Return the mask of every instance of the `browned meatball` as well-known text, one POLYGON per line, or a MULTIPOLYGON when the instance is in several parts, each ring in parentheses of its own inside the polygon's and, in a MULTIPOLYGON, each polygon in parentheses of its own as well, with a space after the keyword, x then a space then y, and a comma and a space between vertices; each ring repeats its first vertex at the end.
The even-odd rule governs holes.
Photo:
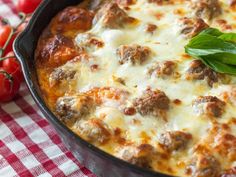
POLYGON ((76 73, 76 71, 74 70, 63 69, 60 67, 55 69, 53 69, 55 70, 51 73, 49 78, 50 86, 53 86, 58 84, 62 81, 67 80, 67 81, 73 79, 76 73))
POLYGON ((134 105, 138 112, 142 115, 152 115, 157 116, 160 109, 161 110, 168 110, 170 101, 168 97, 167 97, 165 93, 159 90, 154 90, 147 89, 140 98, 136 98, 134 101, 134 105))
POLYGON ((76 6, 72 6, 74 7, 68 7, 58 14, 53 20, 51 24, 51 28, 53 33, 68 33, 66 32, 70 31, 70 33, 74 31, 78 32, 78 30, 83 31, 89 30, 91 28, 94 15, 93 13, 87 10, 80 8, 76 6))
POLYGON ((112 133, 108 126, 101 120, 96 118, 94 119, 84 120, 78 123, 79 125, 78 129, 79 133, 83 138, 92 143, 104 144, 105 143, 111 138, 112 133))
POLYGON ((165 62, 160 62, 156 63, 153 67, 150 68, 148 72, 150 73, 148 74, 153 74, 153 73, 157 76, 159 77, 164 76, 168 76, 172 75, 176 67, 176 63, 172 61, 163 61, 165 62))
POLYGON ((192 137, 191 134, 180 131, 173 131, 169 132, 166 132, 160 135, 159 139, 159 143, 160 143, 162 147, 168 151, 175 151, 184 149, 187 145, 189 141, 190 141, 192 137))
POLYGON ((181 34, 185 34, 184 35, 191 38, 195 36, 200 32, 205 29, 209 27, 204 21, 203 19, 199 18, 191 18, 185 17, 180 19, 181 25, 181 34))
POLYGON ((225 106, 225 102, 221 101, 221 100, 214 96, 201 96, 194 100, 193 105, 196 111, 201 114, 206 114, 207 116, 214 117, 219 117, 223 114, 225 106))
POLYGON ((187 171, 190 172, 191 176, 194 177, 218 177, 220 174, 221 168, 220 164, 217 159, 213 156, 208 154, 198 154, 194 156, 194 157, 191 161, 190 165, 187 167, 187 171))
POLYGON ((76 52, 75 46, 72 40, 62 35, 55 35, 54 37, 46 39, 47 40, 41 40, 39 43, 36 53, 37 63, 38 61, 39 66, 44 65, 45 65, 45 61, 49 66, 54 67, 59 66, 65 63, 69 60, 73 59, 74 57, 78 55, 77 50, 76 52))
POLYGON ((93 100, 89 97, 85 95, 77 95, 75 96, 67 96, 61 97, 57 100, 56 105, 55 112, 56 114, 59 118, 61 120, 65 123, 72 123, 77 120, 82 118, 88 114, 89 114, 93 107, 93 100))
POLYGON ((127 63, 125 62, 130 62, 134 65, 137 64, 141 64, 149 58, 151 52, 149 48, 147 47, 143 47, 139 45, 123 45, 119 47, 116 52, 119 57, 119 63, 122 64, 127 63))
POLYGON ((156 154, 154 149, 153 146, 152 146, 148 144, 142 144, 137 147, 125 147, 123 148, 118 156, 120 156, 120 158, 133 164, 144 168, 151 168, 151 164, 153 157, 156 154))
POLYGON ((218 82, 218 77, 217 73, 212 70, 199 60, 195 60, 191 62, 188 70, 187 71, 186 77, 187 79, 196 80, 203 80, 205 79, 210 87, 212 87, 214 83, 218 82))
POLYGON ((132 23, 134 20, 134 18, 128 16, 127 13, 118 6, 117 3, 111 3, 104 5, 104 7, 99 10, 95 17, 93 21, 94 24, 98 22, 101 18, 103 26, 107 28, 113 28, 111 29, 119 28, 123 27, 125 24, 132 23))
POLYGON ((219 0, 192 0, 192 6, 195 11, 196 16, 205 19, 210 20, 215 17, 221 14, 222 11, 221 6, 219 2, 219 0))

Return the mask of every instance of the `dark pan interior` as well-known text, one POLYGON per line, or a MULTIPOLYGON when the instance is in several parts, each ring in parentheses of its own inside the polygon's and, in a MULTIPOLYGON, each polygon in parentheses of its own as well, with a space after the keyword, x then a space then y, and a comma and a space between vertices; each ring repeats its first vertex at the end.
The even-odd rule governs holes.
POLYGON ((167 177, 169 176, 155 172, 143 169, 130 164, 126 162, 116 158, 100 150, 82 139, 75 134, 71 131, 59 121, 47 107, 40 95, 41 95, 37 79, 34 60, 34 53, 37 43, 39 37, 43 30, 49 23, 52 18, 61 10, 67 6, 71 5, 75 5, 82 1, 79 0, 45 0, 40 6, 34 14, 28 26, 24 32, 17 38, 14 44, 14 50, 18 59, 19 59, 22 65, 25 78, 29 89, 35 101, 47 119, 53 126, 56 130, 59 135, 62 139, 64 143, 72 152, 80 162, 92 171, 99 177, 167 177))

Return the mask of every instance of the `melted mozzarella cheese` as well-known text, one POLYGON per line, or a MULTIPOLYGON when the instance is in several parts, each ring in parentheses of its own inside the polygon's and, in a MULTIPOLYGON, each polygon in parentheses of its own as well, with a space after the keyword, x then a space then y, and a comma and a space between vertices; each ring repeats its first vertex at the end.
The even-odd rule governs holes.
MULTIPOLYGON (((147 3, 147 0, 138 0, 136 4, 130 7, 130 10, 127 11, 128 15, 138 19, 139 22, 132 27, 119 29, 108 29, 102 27, 101 21, 96 24, 91 30, 87 32, 95 36, 105 43, 104 47, 95 50, 89 51, 89 55, 93 57, 91 60, 74 65, 70 65, 71 68, 79 70, 76 75, 77 81, 75 90, 79 92, 83 92, 94 87, 104 87, 108 86, 125 90, 131 93, 124 104, 129 105, 133 99, 139 97, 147 87, 164 91, 171 101, 177 99, 181 100, 181 105, 175 105, 172 103, 168 114, 167 123, 161 117, 135 115, 131 116, 124 115, 119 106, 113 103, 108 101, 96 109, 94 114, 97 118, 106 115, 103 121, 113 129, 118 127, 125 132, 126 139, 136 144, 141 144, 144 140, 143 131, 150 139, 149 143, 155 147, 158 141, 158 137, 163 131, 183 130, 193 134, 192 146, 206 137, 209 130, 212 126, 211 121, 205 117, 196 113, 192 104, 193 100, 200 96, 210 95, 220 97, 223 92, 230 92, 235 79, 232 77, 232 82, 227 85, 215 84, 213 88, 209 87, 205 81, 189 81, 185 79, 185 74, 192 59, 187 59, 183 57, 184 51, 184 46, 188 43, 189 39, 180 34, 179 19, 183 16, 173 13, 180 9, 184 12, 184 16, 193 17, 193 13, 188 3, 184 2, 173 5, 168 5, 158 6, 151 3, 147 3), (140 65, 133 65, 128 62, 122 65, 119 64, 116 49, 122 45, 129 45, 136 44, 149 47, 152 53, 149 59, 140 65), (177 69, 180 74, 178 78, 164 78, 147 75, 147 70, 158 61, 165 61, 172 60, 178 63, 177 69), (154 24, 159 28, 152 34, 145 32, 145 26, 150 23, 154 24), (96 72, 90 70, 91 64, 97 64, 99 68, 96 72), (116 82, 113 77, 121 78, 125 81, 125 85, 116 82), (137 119, 139 123, 134 123, 137 119)), ((216 120, 220 123, 227 123, 232 117, 236 117, 236 104, 227 103, 225 112, 221 118, 216 120)), ((225 9, 222 16, 218 17, 208 24, 214 27, 222 29, 217 22, 217 19, 225 18, 232 22, 233 17, 236 13, 234 12, 227 12, 228 7, 225 2, 222 2, 225 9)), ((179 159, 186 160, 191 156, 192 150, 191 148, 179 159)), ((110 153, 114 154, 114 149, 111 148, 101 147, 110 153)), ((82 41, 78 40, 79 35, 75 40, 80 46, 82 41)), ((236 135, 236 129, 234 126, 232 134, 236 135)), ((184 174, 181 170, 178 174, 184 174)), ((178 165, 173 162, 174 166, 178 165)))

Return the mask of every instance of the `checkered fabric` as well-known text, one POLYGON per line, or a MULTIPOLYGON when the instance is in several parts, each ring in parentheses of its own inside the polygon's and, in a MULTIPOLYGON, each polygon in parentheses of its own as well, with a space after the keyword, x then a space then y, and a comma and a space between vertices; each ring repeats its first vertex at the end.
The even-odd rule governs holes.
MULTIPOLYGON (((65 176, 88 177, 96 177, 91 172, 80 164, 75 158, 70 151, 68 151, 61 141, 54 129, 43 116, 33 100, 25 84, 22 84, 20 92, 12 102, 4 104, 0 104, 0 177, 24 176, 28 177, 33 176, 39 176, 44 177, 53 176, 60 177, 65 176)), ((19 21, 16 14, 17 14, 13 0, 0 0, 0 17, 8 18, 11 24, 16 25, 19 21)))

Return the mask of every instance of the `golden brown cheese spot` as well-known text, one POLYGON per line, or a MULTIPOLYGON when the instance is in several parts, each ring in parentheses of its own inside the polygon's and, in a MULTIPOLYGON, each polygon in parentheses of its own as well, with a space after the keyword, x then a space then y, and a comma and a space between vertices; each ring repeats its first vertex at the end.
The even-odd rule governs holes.
POLYGON ((224 110, 226 103, 222 101, 216 97, 210 96, 200 96, 193 102, 193 106, 195 110, 198 114, 204 114, 210 117, 221 117, 225 110, 224 110))
POLYGON ((163 5, 172 4, 175 2, 172 0, 148 0, 149 3, 156 3, 158 5, 163 5))
POLYGON ((147 24, 145 30, 147 32, 153 34, 154 32, 155 30, 156 32, 157 26, 154 24, 147 24))
POLYGON ((70 125, 76 121, 84 117, 90 113, 94 106, 94 102, 93 102, 92 98, 85 94, 81 94, 79 95, 67 96, 61 97, 57 100, 55 110, 55 112, 59 119, 68 125, 70 125))
POLYGON ((132 5, 136 3, 136 0, 116 0, 116 2, 120 5, 124 6, 128 6, 132 5))
POLYGON ((151 168, 151 165, 153 158, 156 154, 154 147, 148 144, 142 144, 136 147, 131 146, 125 147, 119 152, 119 154, 120 158, 131 163, 144 168, 151 168))
POLYGON ((123 103, 129 94, 128 92, 123 90, 110 87, 103 87, 99 88, 95 88, 91 89, 85 93, 88 95, 94 100, 96 104, 101 104, 105 101, 104 100, 108 99, 116 101, 119 101, 123 103))
POLYGON ((79 7, 74 6, 72 7, 67 7, 56 16, 51 23, 51 30, 53 34, 57 34, 59 33, 61 34, 74 35, 79 32, 83 32, 90 29, 92 25, 92 21, 94 16, 93 12, 83 9, 79 7))
POLYGON ((176 68, 177 64, 173 61, 162 61, 164 62, 159 62, 154 65, 154 66, 149 69, 148 73, 151 75, 153 74, 158 77, 171 76, 174 72, 174 71, 176 68))
POLYGON ((171 131, 163 133, 162 133, 159 138, 159 142, 162 148, 170 152, 175 151, 182 150, 186 148, 189 142, 192 138, 192 136, 191 134, 180 131, 171 131))
POLYGON ((228 24, 228 22, 226 20, 222 19, 218 19, 216 22, 220 25, 223 30, 232 30, 232 26, 228 24))
POLYGON ((191 174, 192 177, 217 177, 220 175, 221 167, 220 163, 218 161, 214 156, 207 154, 195 154, 193 158, 188 166, 186 170, 187 174, 191 174))
POLYGON ((230 162, 231 160, 231 162, 236 161, 236 137, 234 135, 230 134, 223 134, 225 135, 221 135, 221 136, 216 138, 216 144, 215 148, 219 153, 220 154, 223 156, 221 157, 228 158, 230 162))
POLYGON ((78 129, 76 129, 83 138, 91 143, 102 144, 104 144, 108 142, 112 135, 112 131, 102 120, 94 118, 94 119, 85 120, 80 122, 78 126, 79 126, 78 129))
POLYGON ((130 62, 134 65, 139 64, 141 64, 146 61, 149 57, 151 53, 150 49, 148 47, 144 47, 139 45, 132 44, 134 45, 123 45, 118 48, 116 52, 119 57, 119 63, 122 64, 127 63, 125 62, 130 62))
POLYGON ((134 115, 135 113, 136 115, 136 109, 133 107, 128 107, 124 109, 124 114, 130 116, 134 115))
POLYGON ((40 41, 36 51, 36 56, 38 64, 38 66, 42 66, 43 67, 46 65, 52 67, 56 67, 61 65, 72 59, 76 56, 78 55, 73 42, 71 39, 66 37, 62 35, 55 35, 54 37, 44 40, 40 41))
POLYGON ((220 4, 219 1, 220 0, 191 0, 192 6, 192 7, 195 11, 195 15, 198 17, 209 20, 214 19, 212 18, 216 17, 222 13, 222 9, 220 4))
POLYGON ((199 60, 195 60, 191 62, 188 70, 187 71, 186 75, 186 79, 191 80, 206 80, 209 86, 212 87, 215 82, 218 82, 218 77, 217 73, 208 67, 199 60))
POLYGON ((195 36, 203 30, 209 27, 204 21, 203 19, 199 18, 191 18, 185 17, 180 19, 181 25, 181 32, 179 33, 183 34, 188 37, 191 38, 195 36))
POLYGON ((165 93, 159 90, 155 90, 147 89, 140 98, 136 98, 133 103, 136 109, 140 114, 144 116, 147 115, 152 115, 157 116, 161 113, 158 112, 161 110, 168 110, 169 108, 170 99, 167 97, 165 93))
POLYGON ((118 6, 117 3, 110 3, 105 5, 104 6, 104 7, 99 10, 96 15, 93 22, 95 24, 100 20, 102 20, 102 23, 105 28, 109 28, 113 29, 117 28, 121 28, 125 26, 125 24, 128 24, 133 22, 136 20, 133 18, 128 16, 127 13, 118 6))
POLYGON ((80 51, 85 51, 101 48, 104 46, 104 42, 103 41, 99 39, 95 36, 89 33, 82 33, 78 35, 77 36, 75 40, 76 40, 77 47, 78 47, 80 51))

